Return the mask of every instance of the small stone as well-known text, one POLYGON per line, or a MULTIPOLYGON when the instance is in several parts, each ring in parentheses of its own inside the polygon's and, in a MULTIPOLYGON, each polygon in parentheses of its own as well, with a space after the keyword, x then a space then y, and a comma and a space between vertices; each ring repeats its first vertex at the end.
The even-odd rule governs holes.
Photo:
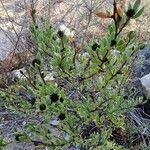
POLYGON ((78 81, 80 82, 84 81, 84 78, 82 77, 78 77, 78 81))
POLYGON ((150 27, 148 30, 149 34, 150 32, 150 27))
POLYGON ((58 126, 60 121, 56 119, 54 119, 50 121, 50 124, 54 126, 58 126))
POLYGON ((146 74, 148 75, 143 76, 140 80, 142 84, 144 91, 144 92, 148 98, 149 96, 150 98, 150 74, 146 74))

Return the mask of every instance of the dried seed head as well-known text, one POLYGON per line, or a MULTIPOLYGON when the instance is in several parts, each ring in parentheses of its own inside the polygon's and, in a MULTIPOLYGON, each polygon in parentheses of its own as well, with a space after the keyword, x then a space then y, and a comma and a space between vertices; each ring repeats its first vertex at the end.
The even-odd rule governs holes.
POLYGON ((111 46, 117 45, 116 44, 116 40, 112 40, 111 42, 111 46))
POLYGON ((64 120, 66 117, 64 113, 62 113, 57 117, 61 120, 64 120))
POLYGON ((15 140, 19 142, 20 142, 19 136, 20 138, 21 135, 20 134, 16 134, 15 136, 15 140))
POLYGON ((61 96, 60 101, 61 102, 65 101, 64 100, 61 96))
POLYGON ((45 104, 41 104, 39 107, 41 111, 44 111, 46 109, 46 105, 45 104))
POLYGON ((60 30, 57 32, 57 33, 60 38, 62 38, 64 36, 64 32, 60 30))
POLYGON ((96 49, 100 47, 100 45, 96 43, 95 42, 92 46, 92 50, 95 51, 96 51, 96 49))
POLYGON ((60 99, 59 98, 58 94, 54 93, 50 96, 51 101, 54 102, 56 102, 60 99))
POLYGON ((126 100, 128 99, 128 96, 126 95, 122 97, 126 100))
POLYGON ((38 59, 34 59, 32 62, 32 64, 35 68, 36 64, 38 65, 41 65, 41 61, 38 59))
POLYGON ((133 9, 129 9, 126 13, 126 14, 128 18, 132 18, 135 14, 135 10, 133 9))

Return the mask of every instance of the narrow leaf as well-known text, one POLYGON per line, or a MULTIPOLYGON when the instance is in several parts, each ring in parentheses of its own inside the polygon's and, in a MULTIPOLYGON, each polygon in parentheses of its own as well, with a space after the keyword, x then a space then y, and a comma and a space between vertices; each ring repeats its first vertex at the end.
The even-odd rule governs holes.
POLYGON ((143 12, 145 7, 142 7, 133 17, 134 19, 140 16, 143 12))
POLYGON ((129 3, 128 10, 132 9, 131 3, 129 3))
POLYGON ((133 8, 135 11, 135 13, 138 9, 141 3, 141 0, 136 0, 135 4, 134 4, 133 8))

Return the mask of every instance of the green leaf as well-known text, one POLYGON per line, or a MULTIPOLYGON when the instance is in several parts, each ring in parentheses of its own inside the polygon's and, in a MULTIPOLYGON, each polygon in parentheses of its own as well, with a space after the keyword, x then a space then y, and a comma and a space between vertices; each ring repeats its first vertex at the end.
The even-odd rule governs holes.
POLYGON ((115 24, 114 23, 110 25, 109 30, 109 36, 111 36, 111 40, 114 38, 115 34, 115 24))
POLYGON ((128 10, 132 9, 132 7, 130 3, 129 2, 128 10))
POLYGON ((0 147, 4 147, 6 144, 3 138, 0 138, 0 147))
POLYGON ((143 6, 133 17, 134 19, 140 16, 143 12, 145 7, 143 6))
POLYGON ((138 47, 136 48, 137 50, 142 49, 140 50, 144 49, 147 45, 144 43, 139 43, 138 47))
POLYGON ((125 41, 121 39, 121 40, 118 41, 117 45, 117 49, 120 51, 124 51, 126 47, 125 46, 125 41))
POLYGON ((128 37, 130 42, 133 42, 134 41, 136 36, 136 32, 132 31, 128 33, 128 37))
POLYGON ((135 4, 134 4, 133 8, 135 11, 135 13, 138 9, 141 3, 141 0, 136 0, 135 4))

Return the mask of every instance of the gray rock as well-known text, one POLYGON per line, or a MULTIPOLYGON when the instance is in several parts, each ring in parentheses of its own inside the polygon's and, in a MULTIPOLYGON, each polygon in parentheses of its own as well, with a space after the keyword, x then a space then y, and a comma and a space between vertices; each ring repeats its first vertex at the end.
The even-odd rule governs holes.
MULTIPOLYGON (((138 97, 142 97, 143 101, 143 103, 137 105, 135 111, 131 112, 129 112, 130 119, 134 121, 135 125, 139 127, 139 133, 145 134, 149 135, 150 133, 149 127, 148 127, 150 123, 150 110, 149 112, 150 101, 148 100, 150 96, 150 45, 148 45, 143 49, 142 49, 137 53, 137 57, 135 63, 132 67, 133 73, 133 79, 131 85, 130 83, 130 88, 132 84, 136 89, 136 94, 134 98, 135 99, 138 97)), ((132 90, 127 90, 130 91, 132 90)))
POLYGON ((144 76, 140 79, 144 90, 143 92, 145 93, 146 97, 150 97, 150 74, 148 74, 144 76))
POLYGON ((27 144, 29 143, 19 143, 21 144, 14 143, 10 143, 12 144, 8 144, 5 148, 5 150, 34 150, 35 148, 35 146, 31 143, 27 144))
POLYGON ((147 45, 145 48, 140 50, 137 54, 137 58, 135 62, 135 63, 132 68, 133 72, 133 79, 137 78, 138 81, 142 83, 138 84, 132 83, 135 85, 136 89, 138 89, 141 97, 141 94, 143 94, 147 97, 149 97, 150 89, 150 45, 147 45))
POLYGON ((141 78, 146 75, 150 73, 150 45, 147 45, 145 48, 140 50, 137 54, 137 58, 135 62, 135 63, 132 68, 133 68, 133 76, 136 77, 141 78))
MULTIPOLYGON (((11 49, 12 51, 13 45, 12 43, 6 35, 7 34, 3 34, 5 33, 0 30, 0 60, 2 60, 6 58, 8 56, 11 51, 12 53, 11 49)), ((12 36, 13 33, 9 32, 8 34, 12 36)))

